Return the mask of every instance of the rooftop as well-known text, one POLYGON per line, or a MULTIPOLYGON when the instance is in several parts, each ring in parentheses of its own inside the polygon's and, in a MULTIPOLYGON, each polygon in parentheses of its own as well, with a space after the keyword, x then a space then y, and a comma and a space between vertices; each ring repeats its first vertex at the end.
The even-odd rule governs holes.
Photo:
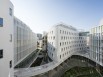
POLYGON ((66 28, 71 29, 75 31, 77 31, 77 29, 70 25, 64 24, 65 23, 60 23, 55 26, 60 26, 66 28))

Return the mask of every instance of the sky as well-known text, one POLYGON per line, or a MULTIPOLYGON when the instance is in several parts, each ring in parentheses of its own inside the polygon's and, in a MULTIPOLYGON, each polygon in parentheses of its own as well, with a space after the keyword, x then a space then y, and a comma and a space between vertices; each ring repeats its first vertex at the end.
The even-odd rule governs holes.
POLYGON ((33 32, 38 33, 43 33, 43 31, 47 31, 53 26, 56 24, 63 22, 64 23, 68 25, 72 25, 72 26, 77 28, 78 29, 83 29, 85 31, 89 31, 90 29, 91 28, 97 26, 102 18, 103 18, 103 0, 11 0, 12 4, 13 2, 14 8, 14 15, 25 23, 31 28, 33 32))

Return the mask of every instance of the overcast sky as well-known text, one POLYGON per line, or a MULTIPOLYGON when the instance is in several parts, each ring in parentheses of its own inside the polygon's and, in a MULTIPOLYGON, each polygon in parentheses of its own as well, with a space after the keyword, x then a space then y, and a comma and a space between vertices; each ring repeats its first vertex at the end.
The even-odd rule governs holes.
POLYGON ((42 33, 44 31, 48 31, 49 28, 58 23, 62 22, 66 24, 71 25, 77 28, 78 29, 90 30, 91 27, 98 25, 99 21, 103 18, 103 0, 11 0, 12 4, 13 2, 14 8, 14 15, 28 25, 33 31, 33 32, 38 33, 42 33))

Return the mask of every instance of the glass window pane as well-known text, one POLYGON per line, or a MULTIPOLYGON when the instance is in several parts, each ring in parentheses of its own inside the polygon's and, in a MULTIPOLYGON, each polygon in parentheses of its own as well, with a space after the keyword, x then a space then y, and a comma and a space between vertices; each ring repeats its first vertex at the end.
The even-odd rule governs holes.
POLYGON ((12 15, 12 10, 13 9, 9 8, 9 13, 11 17, 12 15))
POLYGON ((3 58, 3 50, 0 50, 0 58, 3 58))
POLYGON ((0 18, 0 27, 3 27, 3 18, 0 18))

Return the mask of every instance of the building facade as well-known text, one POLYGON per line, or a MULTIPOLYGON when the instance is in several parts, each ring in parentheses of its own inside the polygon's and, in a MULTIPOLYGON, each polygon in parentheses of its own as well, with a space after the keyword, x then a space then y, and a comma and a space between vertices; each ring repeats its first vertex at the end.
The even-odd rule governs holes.
POLYGON ((13 39, 14 36, 13 31, 14 27, 13 22, 13 4, 8 0, 0 0, 0 77, 13 77, 13 71, 14 73, 13 68, 14 62, 13 58, 14 50, 13 46, 14 42, 14 37, 13 39))
POLYGON ((20 20, 14 16, 13 8, 13 4, 8 0, 0 0, 0 77, 14 77, 14 67, 17 65, 23 60, 30 54, 36 50, 37 48, 37 38, 36 34, 32 32, 30 28, 24 23, 20 20))
POLYGON ((91 29, 90 34, 90 58, 94 61, 102 66, 103 66, 103 25, 101 25, 96 27, 95 27, 91 29))
POLYGON ((84 51, 83 50, 85 51, 83 52, 89 52, 90 45, 90 41, 89 37, 90 33, 87 31, 85 32, 81 31, 79 32, 79 36, 80 44, 79 42, 80 46, 79 44, 81 50, 84 51), (83 49, 81 49, 81 48, 82 48, 83 49))
POLYGON ((42 34, 38 33, 37 34, 38 40, 42 40, 42 34))
POLYGON ((35 33, 33 33, 31 29, 24 23, 20 20, 18 18, 14 17, 14 66, 18 65, 22 60, 23 60, 30 54, 37 49, 37 38, 35 33))
POLYGON ((47 43, 48 41, 47 46, 48 50, 47 53, 48 51, 48 56, 54 61, 62 62, 68 58, 73 55, 73 53, 77 52, 78 51, 83 51, 85 50, 86 42, 85 37, 79 36, 79 31, 77 31, 74 27, 63 24, 57 24, 56 26, 52 27, 49 31, 47 36, 48 40, 47 43))
POLYGON ((43 32, 42 45, 42 49, 43 51, 47 51, 47 32, 43 32))

